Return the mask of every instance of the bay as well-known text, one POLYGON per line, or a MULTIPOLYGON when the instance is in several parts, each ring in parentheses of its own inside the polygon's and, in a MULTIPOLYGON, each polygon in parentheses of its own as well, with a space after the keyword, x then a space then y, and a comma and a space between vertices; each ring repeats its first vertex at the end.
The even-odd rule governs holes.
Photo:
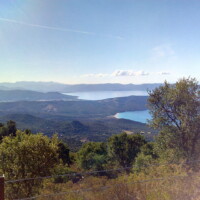
POLYGON ((68 93, 64 93, 62 94, 76 96, 79 98, 77 99, 88 100, 101 100, 111 98, 122 97, 133 96, 131 95, 140 96, 146 96, 148 95, 147 91, 93 91, 89 92, 80 92, 68 93))
POLYGON ((114 118, 115 117, 119 119, 126 119, 139 122, 143 123, 147 123, 147 120, 151 119, 151 115, 150 115, 148 110, 143 110, 145 111, 131 111, 123 112, 115 114, 114 118))

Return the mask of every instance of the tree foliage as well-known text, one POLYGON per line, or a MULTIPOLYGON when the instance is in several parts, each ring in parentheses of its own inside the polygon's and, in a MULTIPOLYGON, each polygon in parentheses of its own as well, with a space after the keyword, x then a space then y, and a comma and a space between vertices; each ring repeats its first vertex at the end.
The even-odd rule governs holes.
POLYGON ((84 144, 82 148, 79 150, 78 155, 77 161, 80 167, 86 170, 91 170, 89 169, 96 170, 102 170, 104 165, 107 161, 107 155, 106 144, 101 142, 89 142, 85 144, 84 144))
MULTIPOLYGON (((0 173, 5 175, 6 179, 9 180, 38 177, 51 175, 52 171, 58 162, 58 147, 57 145, 58 143, 56 138, 51 139, 41 134, 32 135, 34 134, 28 135, 23 132, 18 131, 15 137, 4 137, 0 146, 0 173)), ((41 185, 42 179, 37 179, 35 180, 29 180, 11 184, 8 185, 8 194, 10 194, 7 199, 16 199, 21 198, 28 197, 38 192, 41 185)))
POLYGON ((69 147, 67 146, 68 145, 60 141, 58 144, 58 154, 60 159, 62 160, 63 164, 67 164, 69 167, 71 163, 72 163, 70 157, 69 153, 70 151, 69 147))
POLYGON ((8 134, 14 136, 16 136, 17 129, 16 126, 16 122, 15 122, 11 120, 10 119, 7 123, 8 134))
POLYGON ((155 151, 155 143, 153 142, 149 142, 147 143, 141 147, 141 151, 137 156, 134 163, 133 170, 138 172, 143 170, 144 172, 146 167, 147 167, 158 160, 158 156, 155 151))
POLYGON ((9 136, 16 136, 16 130, 17 132, 16 123, 14 121, 10 120, 5 124, 7 125, 5 125, 1 123, 0 124, 0 141, 4 138, 2 137, 9 136))
POLYGON ((159 148, 165 151, 173 148, 173 155, 186 158, 189 160, 194 159, 199 155, 200 129, 200 88, 196 79, 188 78, 183 78, 174 84, 170 84, 165 81, 164 85, 159 87, 154 90, 149 92, 149 97, 148 102, 150 111, 152 115, 152 119, 150 123, 153 127, 159 129, 160 133, 158 138, 159 148))
POLYGON ((140 149, 146 142, 143 136, 139 135, 140 134, 132 135, 128 135, 125 133, 121 133, 123 134, 115 135, 109 138, 108 145, 108 152, 111 159, 116 162, 119 166, 124 167, 130 167, 132 164, 135 158, 140 151, 140 149))

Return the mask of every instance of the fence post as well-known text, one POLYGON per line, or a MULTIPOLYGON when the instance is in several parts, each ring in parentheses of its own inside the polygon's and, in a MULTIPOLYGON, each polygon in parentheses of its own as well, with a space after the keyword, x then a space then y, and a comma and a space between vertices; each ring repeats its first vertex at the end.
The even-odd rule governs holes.
POLYGON ((0 200, 4 200, 4 176, 1 176, 0 179, 0 200))

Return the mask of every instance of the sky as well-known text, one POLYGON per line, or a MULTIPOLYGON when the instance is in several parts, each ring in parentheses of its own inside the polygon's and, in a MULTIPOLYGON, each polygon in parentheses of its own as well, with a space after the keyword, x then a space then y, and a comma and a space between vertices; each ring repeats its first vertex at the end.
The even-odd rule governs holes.
POLYGON ((130 83, 138 84, 145 83, 160 83, 166 80, 172 83, 183 77, 193 77, 200 81, 200 0, 0 0, 0 82, 33 81, 50 81, 70 84, 89 83, 121 83, 125 84, 130 83))

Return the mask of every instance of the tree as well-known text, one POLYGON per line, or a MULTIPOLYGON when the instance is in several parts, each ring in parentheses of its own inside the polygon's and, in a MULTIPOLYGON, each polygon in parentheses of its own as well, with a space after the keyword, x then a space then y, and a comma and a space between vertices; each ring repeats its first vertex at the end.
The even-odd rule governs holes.
POLYGON ((69 153, 70 151, 67 145, 64 143, 60 141, 58 144, 58 151, 59 157, 63 162, 63 164, 68 164, 66 165, 70 166, 71 162, 72 164, 69 153))
POLYGON ((8 136, 9 135, 8 130, 9 129, 5 126, 1 126, 0 129, 0 143, 2 141, 3 137, 8 136))
POLYGON ((115 135, 109 138, 108 145, 108 151, 110 158, 120 166, 123 167, 130 167, 132 164, 135 158, 140 151, 141 148, 146 142, 143 136, 139 135, 140 134, 132 135, 128 135, 125 133, 121 133, 123 134, 115 135))
POLYGON ((157 161, 158 161, 158 156, 155 151, 154 149, 155 147, 155 143, 153 142, 149 142, 147 143, 141 147, 141 151, 137 156, 135 160, 134 165, 133 167, 134 171, 145 171, 145 168, 154 163, 157 161))
POLYGON ((101 170, 104 168, 104 164, 106 164, 107 160, 107 152, 105 143, 99 142, 89 142, 85 144, 84 144, 82 148, 79 151, 77 160, 80 167, 86 170, 91 170, 89 169, 96 170, 101 170))
MULTIPOLYGON (((51 139, 41 134, 32 134, 28 135, 24 132, 18 131, 15 137, 8 136, 3 138, 2 142, 0 145, 0 173, 5 175, 7 180, 14 180, 19 179, 40 177, 47 176, 51 175, 54 169, 58 162, 58 145, 57 138, 51 139)), ((23 182, 10 183, 7 188, 8 199, 17 199, 22 198, 29 197, 38 193, 42 183, 42 179, 32 179, 34 180, 21 181, 23 182)))
POLYGON ((16 130, 17 132, 16 123, 14 121, 10 120, 11 121, 8 121, 6 125, 2 124, 1 122, 0 125, 0 141, 4 138, 2 137, 9 136, 16 136, 16 130))
POLYGON ((159 145, 159 149, 165 150, 173 150, 172 154, 188 160, 194 159, 199 156, 200 132, 200 88, 196 79, 190 78, 183 78, 174 84, 170 84, 166 82, 161 86, 152 91, 149 92, 149 96, 148 103, 150 111, 152 115, 152 119, 150 122, 151 126, 158 129, 160 132, 157 141, 159 145))
POLYGON ((7 122, 8 133, 9 135, 16 136, 16 130, 17 132, 16 123, 14 121, 10 120, 7 122))

